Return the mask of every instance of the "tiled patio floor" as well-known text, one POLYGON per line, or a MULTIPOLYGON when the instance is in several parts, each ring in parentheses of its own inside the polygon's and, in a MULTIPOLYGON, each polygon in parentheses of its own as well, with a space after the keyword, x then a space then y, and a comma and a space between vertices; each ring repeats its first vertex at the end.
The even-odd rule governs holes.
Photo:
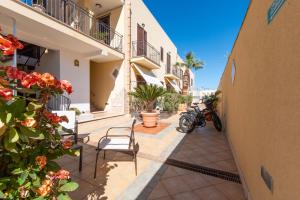
MULTIPOLYGON (((184 199, 189 200, 199 199, 200 200, 245 200, 242 185, 237 183, 226 181, 222 179, 183 169, 171 166, 165 165, 163 171, 160 176, 158 181, 147 186, 152 189, 152 190, 148 198, 150 200, 184 199)), ((235 173, 238 173, 230 150, 225 137, 219 133, 215 131, 213 127, 209 126, 205 128, 196 129, 193 133, 186 136, 181 143, 172 154, 170 158, 190 163, 212 168, 235 173)), ((140 197, 143 199, 146 194, 140 197)))
POLYGON ((111 126, 123 126, 130 123, 129 118, 123 117, 113 120, 108 120, 80 127, 80 132, 90 132, 91 136, 89 141, 84 147, 83 171, 79 174, 78 169, 78 158, 64 157, 58 161, 65 168, 71 171, 73 179, 80 184, 80 188, 71 194, 72 199, 78 200, 85 199, 123 199, 177 199, 224 200, 240 200, 244 199, 241 185, 221 179, 164 164, 165 159, 170 158, 199 165, 237 173, 236 167, 231 153, 225 137, 218 133, 210 126, 200 129, 195 130, 192 134, 186 135, 175 130, 178 123, 178 116, 173 116, 162 120, 164 123, 173 123, 160 133, 155 135, 136 133, 136 139, 140 145, 140 149, 138 157, 138 176, 135 176, 133 163, 130 155, 119 153, 107 153, 107 158, 104 162, 101 158, 97 169, 97 179, 93 178, 95 155, 95 147, 98 140, 105 132, 106 129, 111 126))

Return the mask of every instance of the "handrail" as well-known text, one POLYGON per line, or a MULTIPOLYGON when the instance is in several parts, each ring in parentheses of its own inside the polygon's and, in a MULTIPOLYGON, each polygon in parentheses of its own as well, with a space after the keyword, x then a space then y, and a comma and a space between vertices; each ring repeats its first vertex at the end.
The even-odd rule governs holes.
POLYGON ((48 105, 48 109, 53 110, 61 110, 66 111, 64 110, 69 110, 71 102, 71 100, 67 97, 63 95, 60 95, 58 96, 53 97, 49 100, 48 105))
POLYGON ((56 19, 70 27, 75 30, 82 33, 95 39, 101 43, 105 44, 122 53, 123 49, 122 46, 123 40, 123 36, 111 27, 99 22, 89 11, 81 7, 71 0, 36 0, 31 4, 26 3, 32 7, 36 10, 56 19))
POLYGON ((133 57, 143 56, 147 58, 157 64, 160 65, 160 52, 156 49, 149 43, 145 41, 133 41, 132 44, 132 53, 133 57))

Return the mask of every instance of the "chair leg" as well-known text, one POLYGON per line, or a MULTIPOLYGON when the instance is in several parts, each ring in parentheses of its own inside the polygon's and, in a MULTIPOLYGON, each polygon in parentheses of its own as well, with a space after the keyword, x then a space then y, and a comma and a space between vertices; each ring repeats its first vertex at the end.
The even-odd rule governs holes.
POLYGON ((95 180, 97 173, 97 166, 98 158, 100 151, 101 150, 97 150, 96 159, 95 164, 94 177, 95 180))
POLYGON ((106 151, 104 149, 103 153, 104 151, 103 156, 104 161, 106 158, 106 151))
POLYGON ((83 151, 83 147, 81 147, 80 150, 79 165, 79 172, 83 171, 82 170, 82 157, 83 151))
POLYGON ((134 162, 135 166, 135 174, 137 177, 137 156, 135 151, 133 151, 134 162))

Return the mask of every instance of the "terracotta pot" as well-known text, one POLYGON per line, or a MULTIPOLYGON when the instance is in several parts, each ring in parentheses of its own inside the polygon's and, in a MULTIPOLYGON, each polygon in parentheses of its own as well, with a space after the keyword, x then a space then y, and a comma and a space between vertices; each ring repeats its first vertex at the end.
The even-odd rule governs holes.
POLYGON ((159 114, 156 112, 142 112, 143 122, 144 127, 150 128, 151 127, 155 127, 157 126, 158 116, 159 114))

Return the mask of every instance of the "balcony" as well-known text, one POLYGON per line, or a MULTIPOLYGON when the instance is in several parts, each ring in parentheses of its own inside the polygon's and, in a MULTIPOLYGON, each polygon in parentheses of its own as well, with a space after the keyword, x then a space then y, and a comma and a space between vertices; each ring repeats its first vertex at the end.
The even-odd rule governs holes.
POLYGON ((167 67, 166 73, 165 77, 173 80, 174 79, 178 80, 182 80, 183 75, 183 71, 177 67, 175 66, 174 65, 172 70, 169 68, 171 67, 167 67))
POLYGON ((150 69, 159 69, 160 67, 160 55, 159 51, 155 49, 152 45, 146 42, 142 41, 136 41, 132 42, 132 57, 131 62, 133 62, 150 69))
POLYGON ((76 31, 90 37, 99 42, 108 46, 113 49, 117 50, 118 52, 122 52, 123 48, 122 49, 122 44, 123 36, 105 24, 98 22, 96 18, 91 14, 89 10, 86 10, 77 5, 76 3, 71 0, 35 0, 37 1, 32 1, 22 4, 25 6, 29 6, 42 13, 61 22, 76 31))

